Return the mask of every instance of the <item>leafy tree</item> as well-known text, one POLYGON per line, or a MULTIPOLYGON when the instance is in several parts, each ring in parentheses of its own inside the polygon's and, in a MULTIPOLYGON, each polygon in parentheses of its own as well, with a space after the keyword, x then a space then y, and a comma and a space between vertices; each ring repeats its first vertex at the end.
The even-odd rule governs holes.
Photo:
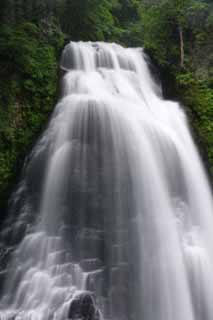
POLYGON ((113 10, 113 14, 115 21, 115 26, 113 30, 114 32, 114 41, 119 42, 125 45, 133 46, 142 45, 142 38, 141 27, 140 14, 141 0, 119 0, 117 4, 113 10))
POLYGON ((197 135, 197 140, 201 149, 207 155, 210 171, 213 178, 213 137, 212 133, 213 129, 213 98, 212 94, 213 78, 213 5, 211 1, 193 0, 142 0, 140 11, 141 14, 140 23, 143 44, 160 67, 163 75, 163 79, 173 98, 177 99, 183 103, 189 116, 193 128, 197 135))
POLYGON ((185 43, 185 39, 190 41, 194 34, 193 28, 197 23, 206 18, 207 6, 203 1, 195 0, 160 0, 151 5, 144 1, 141 8, 141 15, 142 27, 144 34, 144 45, 151 50, 155 56, 157 55, 160 57, 161 63, 176 63, 179 59, 179 64, 183 69, 185 62, 185 49, 187 50, 185 43))
POLYGON ((115 6, 116 2, 115 0, 111 1, 105 0, 82 0, 76 1, 66 0, 64 6, 64 12, 61 18, 62 28, 66 33, 71 35, 72 39, 77 40, 104 40, 110 37, 112 33, 114 23, 111 9, 115 6))

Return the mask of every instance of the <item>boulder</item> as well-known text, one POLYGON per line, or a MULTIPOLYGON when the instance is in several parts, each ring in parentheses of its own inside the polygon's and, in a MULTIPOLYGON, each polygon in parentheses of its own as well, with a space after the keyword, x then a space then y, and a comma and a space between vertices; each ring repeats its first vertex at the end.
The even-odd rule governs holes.
POLYGON ((72 319, 91 320, 98 320, 100 319, 100 315, 99 311, 95 305, 94 299, 93 298, 90 292, 82 292, 75 296, 70 305, 69 311, 68 314, 68 319, 72 319))

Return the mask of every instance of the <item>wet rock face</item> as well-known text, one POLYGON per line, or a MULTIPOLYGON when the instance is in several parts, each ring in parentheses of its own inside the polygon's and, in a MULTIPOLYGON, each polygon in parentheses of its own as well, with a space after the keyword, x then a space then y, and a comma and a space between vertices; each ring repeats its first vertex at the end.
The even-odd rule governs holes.
POLYGON ((92 295, 88 292, 83 292, 76 296, 71 303, 68 314, 68 319, 72 319, 91 320, 99 320, 100 318, 99 311, 95 305, 94 299, 93 299, 92 295))
MULTIPOLYGON (((75 261, 87 275, 85 283, 85 289, 96 297, 95 301, 104 318, 124 320, 129 319, 134 309, 135 298, 133 281, 137 282, 132 277, 132 266, 139 260, 137 256, 133 258, 136 250, 135 246, 138 242, 135 228, 131 230, 132 220, 136 214, 134 196, 134 191, 128 157, 128 152, 123 141, 114 144, 114 130, 118 130, 119 137, 122 141, 124 135, 119 128, 115 129, 114 119, 103 105, 100 109, 97 101, 89 101, 86 106, 84 102, 78 106, 74 127, 70 135, 70 139, 75 141, 75 145, 70 156, 70 166, 66 174, 70 180, 65 197, 66 210, 64 215, 65 223, 64 236, 69 251, 71 247, 72 257, 75 261)), ((74 299, 70 306, 69 319, 82 319, 93 320, 97 318, 98 313, 91 295, 82 294, 74 299)))

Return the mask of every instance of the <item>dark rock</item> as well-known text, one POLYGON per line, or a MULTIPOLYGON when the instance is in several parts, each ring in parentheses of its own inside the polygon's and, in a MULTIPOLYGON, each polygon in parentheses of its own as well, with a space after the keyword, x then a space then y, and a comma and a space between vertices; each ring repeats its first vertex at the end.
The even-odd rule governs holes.
POLYGON ((128 248, 128 244, 124 244, 120 245, 113 245, 111 248, 111 257, 110 261, 112 265, 117 265, 122 263, 126 263, 129 259, 128 260, 129 253, 128 248))
POLYGON ((0 293, 1 295, 4 285, 3 286, 4 282, 8 275, 8 272, 6 271, 0 271, 0 293))
POLYGON ((75 250, 78 254, 78 258, 81 260, 85 259, 98 258, 102 259, 103 254, 104 242, 103 232, 98 230, 88 228, 84 228, 77 233, 75 240, 76 246, 76 250, 75 250))
POLYGON ((107 295, 108 288, 107 287, 107 274, 105 269, 103 268, 89 273, 88 275, 87 282, 87 290, 91 291, 89 292, 94 292, 98 297, 107 295))
POLYGON ((72 319, 91 320, 98 320, 100 319, 100 315, 99 311, 95 305, 94 299, 93 298, 90 292, 83 292, 76 296, 72 301, 69 310, 68 315, 68 319, 72 319))
POLYGON ((125 320, 131 318, 130 316, 134 310, 134 308, 132 304, 134 300, 133 293, 134 292, 133 287, 133 283, 131 266, 127 263, 123 263, 116 266, 110 269, 110 278, 109 303, 111 310, 111 317, 117 319, 125 320))
POLYGON ((122 229, 118 229, 113 232, 112 233, 111 231, 110 238, 113 244, 120 244, 127 243, 129 240, 129 233, 128 229, 124 229, 124 228, 122 229))
POLYGON ((83 270, 87 272, 93 271, 99 269, 101 269, 103 266, 103 264, 101 260, 97 258, 92 258, 94 259, 85 259, 80 262, 80 265, 83 270))
POLYGON ((124 286, 124 285, 128 286, 131 281, 130 282, 131 269, 129 264, 125 263, 118 265, 117 266, 110 269, 110 285, 113 286, 124 286))
POLYGON ((122 287, 116 288, 118 287, 113 287, 110 291, 109 293, 111 310, 112 317, 116 319, 116 318, 119 319, 126 320, 130 317, 127 316, 130 314, 130 309, 129 300, 130 298, 129 293, 126 289, 126 287, 122 287))

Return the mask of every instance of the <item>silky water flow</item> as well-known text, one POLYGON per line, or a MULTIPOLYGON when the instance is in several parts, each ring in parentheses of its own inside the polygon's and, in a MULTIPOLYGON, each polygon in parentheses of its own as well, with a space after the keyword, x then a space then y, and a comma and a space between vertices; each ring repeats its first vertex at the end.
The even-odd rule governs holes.
POLYGON ((0 320, 60 320, 71 319, 94 320, 104 319, 121 320, 213 320, 213 234, 212 195, 200 160, 192 139, 184 112, 177 103, 163 100, 159 86, 153 80, 149 71, 147 59, 142 49, 128 49, 115 44, 72 42, 64 48, 60 65, 63 75, 61 80, 62 94, 45 131, 26 162, 22 181, 13 196, 9 217, 2 228, 1 237, 1 283, 0 320))

